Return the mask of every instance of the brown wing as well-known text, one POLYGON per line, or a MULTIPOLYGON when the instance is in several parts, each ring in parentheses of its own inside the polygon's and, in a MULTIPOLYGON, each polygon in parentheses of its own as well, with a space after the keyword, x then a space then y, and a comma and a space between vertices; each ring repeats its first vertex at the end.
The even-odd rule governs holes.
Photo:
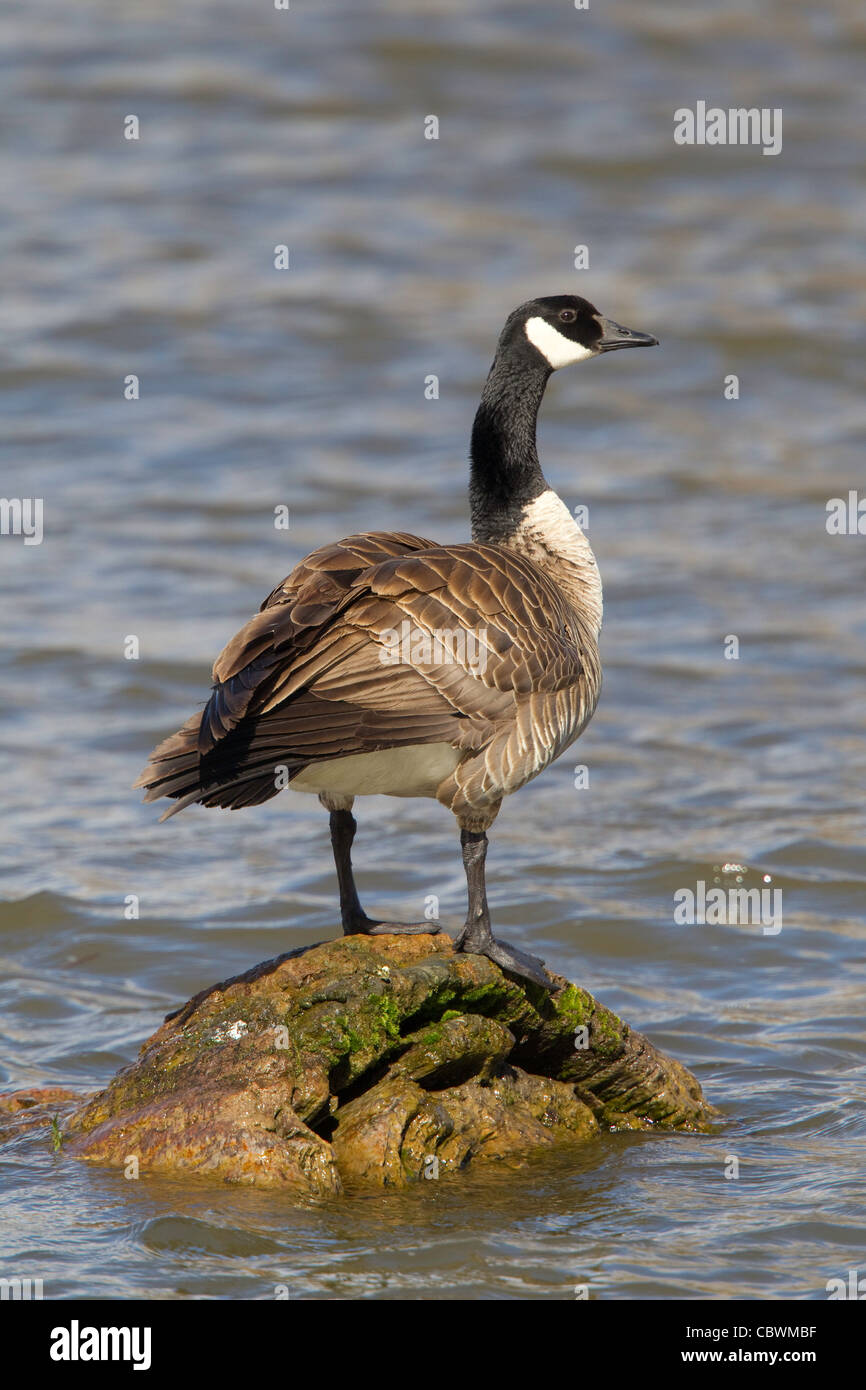
POLYGON ((312 553, 269 597, 262 609, 228 645, 214 665, 215 688, 204 712, 157 749, 138 784, 148 787, 146 800, 164 795, 211 805, 250 805, 276 794, 275 766, 286 765, 292 774, 312 762, 390 747, 446 741, 468 754, 477 753, 514 722, 517 704, 534 693, 555 695, 580 680, 578 619, 545 576, 529 562, 498 547, 473 544, 440 547, 416 537, 375 533, 355 537, 312 553), (389 635, 409 632, 397 662, 387 662, 389 635), (445 660, 435 635, 446 634, 445 660))
POLYGON ((198 740, 199 752, 206 754, 249 713, 262 708, 277 685, 284 684, 295 663, 326 638, 329 627, 349 600, 360 576, 380 561, 410 552, 434 548, 434 542, 406 533, 363 533, 317 549, 299 563, 263 603, 260 610, 228 643, 213 665, 214 690, 202 717, 198 740))
POLYGON ((477 726, 483 717, 489 734, 477 742, 436 794, 469 827, 485 828, 502 798, 536 776, 576 738, 593 714, 600 690, 601 674, 595 633, 541 570, 526 558, 502 547, 474 543, 434 549, 379 566, 368 579, 371 588, 387 595, 418 624, 429 628, 451 624, 482 635, 488 657, 482 671, 469 671, 459 663, 447 663, 432 671, 417 668, 477 726))
POLYGON ((253 775, 251 752, 253 742, 262 753, 267 742, 284 752, 284 742, 277 727, 259 731, 255 714, 285 667, 290 668, 293 656, 301 658, 318 640, 327 640, 327 625, 346 600, 353 582, 375 562, 411 551, 430 548, 434 542, 406 533, 363 533, 317 549, 299 563, 263 603, 259 612, 233 637, 213 665, 214 689, 204 710, 192 716, 179 731, 158 745, 134 786, 146 788, 145 801, 165 796, 182 799, 176 810, 196 799, 212 805, 252 805, 276 794, 273 765, 290 759, 269 755, 267 777, 253 775), (223 800, 216 787, 236 781, 233 799, 223 800), (212 787, 213 797, 197 796, 212 787))

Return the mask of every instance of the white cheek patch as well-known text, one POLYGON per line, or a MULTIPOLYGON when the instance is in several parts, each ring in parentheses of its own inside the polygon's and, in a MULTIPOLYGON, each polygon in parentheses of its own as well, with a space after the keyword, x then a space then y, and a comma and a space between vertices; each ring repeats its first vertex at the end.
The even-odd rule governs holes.
POLYGON ((533 317, 526 321, 525 330, 527 338, 543 355, 553 370, 585 360, 595 355, 593 350, 559 333, 555 328, 540 317, 533 317))

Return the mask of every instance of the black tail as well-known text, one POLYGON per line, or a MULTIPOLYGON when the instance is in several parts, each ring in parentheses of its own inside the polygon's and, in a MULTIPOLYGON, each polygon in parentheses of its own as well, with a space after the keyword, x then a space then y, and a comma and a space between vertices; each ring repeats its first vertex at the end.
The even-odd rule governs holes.
POLYGON ((147 765, 132 786, 145 789, 145 803, 166 797, 178 802, 159 818, 165 820, 191 804, 234 809, 261 804, 279 793, 290 779, 306 765, 306 760, 290 763, 280 760, 278 744, 268 748, 269 740, 256 736, 258 720, 250 720, 230 732, 204 755, 198 751, 202 717, 201 712, 191 717, 182 728, 155 748, 147 765))

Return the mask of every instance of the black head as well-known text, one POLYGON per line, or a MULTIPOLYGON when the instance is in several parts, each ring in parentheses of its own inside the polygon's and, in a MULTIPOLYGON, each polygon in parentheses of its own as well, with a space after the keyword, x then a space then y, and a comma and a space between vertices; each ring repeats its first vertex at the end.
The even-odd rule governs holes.
POLYGON ((509 316, 499 342, 498 353, 507 352, 521 357, 528 352, 536 361, 539 356, 551 371, 620 348, 657 345, 656 337, 624 328, 600 314, 593 305, 583 298, 571 294, 534 299, 522 304, 509 316))

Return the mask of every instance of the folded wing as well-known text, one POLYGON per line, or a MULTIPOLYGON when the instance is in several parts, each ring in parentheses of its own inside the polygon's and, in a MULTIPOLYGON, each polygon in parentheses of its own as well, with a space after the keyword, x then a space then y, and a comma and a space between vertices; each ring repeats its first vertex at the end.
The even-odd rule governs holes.
POLYGON ((175 811, 194 801, 210 806, 240 807, 268 800, 285 784, 276 771, 285 767, 289 779, 312 763, 388 748, 447 742, 471 759, 514 724, 519 706, 539 697, 555 701, 581 681, 581 637, 575 615, 545 576, 527 560, 497 547, 474 544, 443 546, 402 533, 368 533, 313 551, 267 599, 259 613, 230 641, 214 665, 214 688, 205 709, 156 749, 136 785, 146 787, 146 801, 165 796, 178 800, 175 811))

